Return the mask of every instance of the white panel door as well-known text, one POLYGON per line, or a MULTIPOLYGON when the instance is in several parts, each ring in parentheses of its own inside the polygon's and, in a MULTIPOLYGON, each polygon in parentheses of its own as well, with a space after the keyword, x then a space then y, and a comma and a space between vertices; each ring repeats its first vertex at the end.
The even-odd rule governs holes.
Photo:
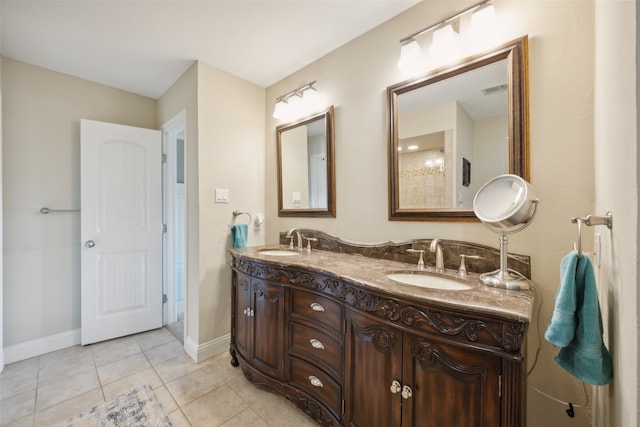
POLYGON ((327 173, 326 158, 324 154, 315 154, 310 156, 309 184, 310 190, 310 208, 328 208, 327 193, 328 195, 327 186, 327 173))
POLYGON ((83 345, 162 327, 162 174, 161 131, 86 120, 81 120, 81 263, 82 267, 81 294, 81 341, 83 345))

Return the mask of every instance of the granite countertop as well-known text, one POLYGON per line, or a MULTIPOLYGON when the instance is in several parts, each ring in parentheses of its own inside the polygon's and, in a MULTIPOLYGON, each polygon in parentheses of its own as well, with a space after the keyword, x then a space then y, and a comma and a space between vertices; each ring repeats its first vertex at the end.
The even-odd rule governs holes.
MULTIPOLYGON (((300 267, 359 284, 365 288, 381 291, 401 297, 408 297, 421 301, 466 312, 495 316, 507 320, 531 322, 534 303, 534 294, 532 290, 522 291, 508 290, 485 286, 479 282, 479 275, 470 273, 466 279, 458 279, 456 270, 448 270, 443 274, 449 278, 461 281, 472 288, 465 290, 443 290, 426 288, 399 283, 386 277, 389 272, 418 272, 415 264, 366 257, 361 255, 353 255, 313 249, 310 254, 304 251, 292 256, 282 256, 266 255, 260 252, 266 249, 287 250, 286 246, 272 245, 242 249, 229 249, 232 256, 241 256, 251 259, 268 262, 281 267, 300 267)), ((433 271, 427 270, 422 272, 437 274, 433 271)))

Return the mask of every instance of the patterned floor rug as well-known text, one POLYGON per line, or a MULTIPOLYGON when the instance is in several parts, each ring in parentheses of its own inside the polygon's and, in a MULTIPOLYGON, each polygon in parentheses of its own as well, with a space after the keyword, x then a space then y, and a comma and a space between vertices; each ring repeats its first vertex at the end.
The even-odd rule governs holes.
POLYGON ((112 401, 96 406, 81 414, 56 425, 53 427, 160 427, 171 427, 172 425, 166 412, 157 399, 150 386, 146 385, 119 396, 112 401))

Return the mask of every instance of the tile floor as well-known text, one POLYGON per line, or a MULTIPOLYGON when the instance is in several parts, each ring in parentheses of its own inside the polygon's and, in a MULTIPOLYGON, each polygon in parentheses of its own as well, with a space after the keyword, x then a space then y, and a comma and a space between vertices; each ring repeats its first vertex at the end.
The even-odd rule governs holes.
POLYGON ((255 387, 245 379, 240 369, 230 366, 230 355, 226 352, 197 364, 188 357, 178 339, 166 328, 87 346, 76 346, 7 365, 0 377, 0 426, 7 426, 47 426, 81 413, 94 406, 109 400, 138 386, 149 384, 169 415, 174 426, 241 427, 267 426, 291 427, 316 426, 314 422, 281 396, 255 387))

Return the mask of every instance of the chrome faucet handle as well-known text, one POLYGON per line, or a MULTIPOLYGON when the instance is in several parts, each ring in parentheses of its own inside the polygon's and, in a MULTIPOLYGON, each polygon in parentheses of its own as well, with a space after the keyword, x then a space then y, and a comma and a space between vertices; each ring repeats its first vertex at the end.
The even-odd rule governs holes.
POLYGON ((457 273, 460 278, 466 278, 467 276, 467 269, 465 263, 465 259, 482 259, 482 257, 475 255, 460 254, 461 262, 457 273))
POLYGON ((311 244, 312 241, 317 242, 318 240, 317 238, 311 237, 302 236, 302 238, 307 240, 306 252, 310 253, 312 249, 311 244))
POLYGON ((290 240, 288 248, 290 249, 294 249, 294 245, 293 240, 295 236, 293 235, 289 236, 286 236, 286 238, 288 238, 290 240))
POLYGON ((405 251, 412 253, 419 253, 419 258, 417 268, 419 270, 425 270, 424 257, 425 250, 412 249, 408 249, 405 251))

